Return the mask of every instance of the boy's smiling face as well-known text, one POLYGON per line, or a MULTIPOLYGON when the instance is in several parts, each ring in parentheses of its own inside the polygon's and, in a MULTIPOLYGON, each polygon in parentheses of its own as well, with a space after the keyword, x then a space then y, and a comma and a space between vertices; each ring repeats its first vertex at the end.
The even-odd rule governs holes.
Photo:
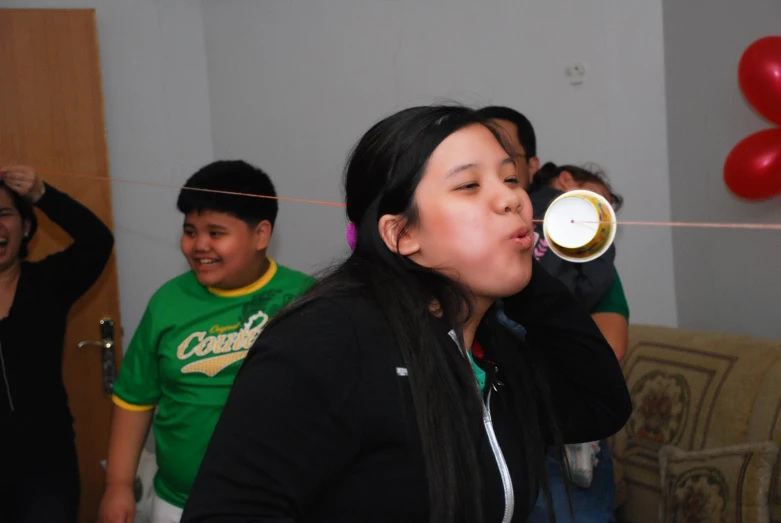
POLYGON ((181 250, 198 280, 203 285, 226 290, 238 289, 257 281, 265 272, 268 266, 266 251, 271 237, 272 227, 268 221, 262 221, 253 227, 244 221, 228 213, 206 210, 199 212, 191 212, 185 215, 181 243, 181 250))

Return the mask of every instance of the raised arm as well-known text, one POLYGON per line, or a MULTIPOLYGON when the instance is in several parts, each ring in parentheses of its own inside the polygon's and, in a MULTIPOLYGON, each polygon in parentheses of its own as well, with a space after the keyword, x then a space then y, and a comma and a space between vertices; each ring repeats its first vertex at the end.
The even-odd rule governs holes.
POLYGON ((598 258, 589 262, 580 264, 576 264, 575 296, 581 301, 587 310, 591 310, 604 296, 612 284, 614 280, 615 271, 614 267, 615 255, 615 246, 611 245, 609 249, 598 258))
POLYGON ((509 318, 521 324, 527 331, 526 338, 534 351, 532 356, 546 377, 553 396, 554 407, 561 424, 562 437, 567 444, 604 439, 621 429, 631 414, 631 400, 616 356, 597 326, 583 307, 565 287, 535 261, 531 281, 521 293, 504 301, 505 312, 509 318))
POLYGON ((549 273, 562 282, 567 289, 576 297, 586 310, 592 310, 604 296, 614 281, 615 269, 614 270, 615 247, 611 246, 606 252, 596 259, 585 263, 578 263, 566 261, 560 258, 549 249, 540 259, 540 263, 549 273))
POLYGON ((23 166, 10 166, 0 168, 0 179, 12 190, 27 198, 73 239, 73 243, 63 251, 52 255, 38 263, 42 275, 50 276, 52 293, 60 296, 68 303, 72 303, 91 287, 103 271, 111 254, 114 242, 113 236, 109 228, 85 206, 50 185, 44 183, 31 167, 23 166))

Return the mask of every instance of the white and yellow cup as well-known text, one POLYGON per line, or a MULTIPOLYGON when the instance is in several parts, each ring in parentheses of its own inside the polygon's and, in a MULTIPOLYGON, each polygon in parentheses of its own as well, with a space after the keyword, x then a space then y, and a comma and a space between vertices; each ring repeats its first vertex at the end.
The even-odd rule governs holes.
POLYGON ((543 232, 549 247, 558 257, 571 262, 584 263, 598 258, 613 244, 616 232, 616 218, 614 210, 610 204, 602 195, 586 190, 574 190, 562 194, 551 203, 545 214, 543 222, 543 232))

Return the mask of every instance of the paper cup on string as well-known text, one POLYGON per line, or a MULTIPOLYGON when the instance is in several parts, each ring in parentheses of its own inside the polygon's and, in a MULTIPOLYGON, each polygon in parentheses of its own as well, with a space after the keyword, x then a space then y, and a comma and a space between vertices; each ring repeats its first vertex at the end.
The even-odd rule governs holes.
POLYGON ((598 258, 612 245, 616 232, 616 217, 613 208, 603 196, 587 190, 575 190, 564 193, 553 201, 546 211, 543 222, 543 232, 550 249, 562 259, 573 262, 584 263, 598 258))

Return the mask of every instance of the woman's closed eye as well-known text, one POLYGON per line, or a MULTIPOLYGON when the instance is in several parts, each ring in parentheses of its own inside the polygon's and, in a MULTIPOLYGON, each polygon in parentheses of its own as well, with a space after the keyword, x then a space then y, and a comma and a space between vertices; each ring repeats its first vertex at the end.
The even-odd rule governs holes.
MULTIPOLYGON (((457 187, 456 189, 461 191, 466 190, 473 190, 478 188, 481 186, 476 182, 469 182, 464 184, 457 187)), ((517 176, 513 176, 504 180, 504 182, 513 186, 517 186, 520 185, 520 180, 517 176)))

